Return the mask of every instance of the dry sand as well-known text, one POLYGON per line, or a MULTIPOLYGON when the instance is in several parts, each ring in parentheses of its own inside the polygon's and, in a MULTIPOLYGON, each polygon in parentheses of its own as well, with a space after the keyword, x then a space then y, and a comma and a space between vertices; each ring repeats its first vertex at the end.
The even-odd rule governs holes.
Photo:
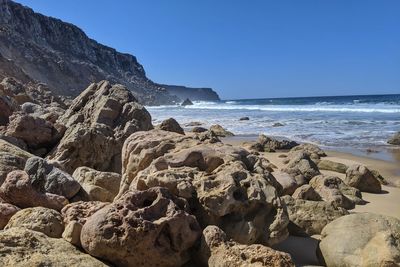
MULTIPOLYGON (((368 203, 364 205, 357 205, 357 207, 349 212, 369 212, 392 216, 400 219, 400 188, 392 186, 382 186, 383 192, 380 194, 375 194, 362 192, 362 196, 368 203)), ((366 165, 368 168, 378 170, 382 176, 392 184, 400 186, 400 162, 393 162, 366 157, 335 151, 328 151, 325 159, 345 164, 349 166, 355 164, 359 164, 366 165)), ((291 236, 286 240, 273 248, 283 251, 288 252, 298 266, 305 266, 320 265, 315 252, 318 246, 318 242, 319 236, 303 237, 291 236)), ((273 153, 263 153, 268 160, 279 168, 284 165, 279 155, 286 154, 283 152, 277 152, 273 153)), ((237 138, 225 138, 221 141, 228 144, 241 146, 246 142, 252 141, 251 138, 237 138)), ((321 170, 321 173, 326 174, 334 175, 343 179, 345 174, 329 171, 321 170)))

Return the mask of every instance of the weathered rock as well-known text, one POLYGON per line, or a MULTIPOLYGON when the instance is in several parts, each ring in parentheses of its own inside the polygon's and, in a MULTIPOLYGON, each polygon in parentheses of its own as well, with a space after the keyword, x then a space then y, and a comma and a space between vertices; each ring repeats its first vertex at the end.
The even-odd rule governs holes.
POLYGON ((276 251, 271 248, 257 244, 249 245, 245 245, 237 243, 228 239, 225 233, 221 229, 216 226, 209 226, 204 229, 202 237, 200 251, 197 252, 199 260, 206 266, 215 267, 230 267, 253 266, 295 266, 289 254, 282 252, 276 251))
POLYGON ((333 171, 341 173, 346 173, 348 166, 344 164, 328 160, 320 160, 317 166, 321 170, 326 170, 333 171))
POLYGON ((28 147, 24 141, 20 139, 11 136, 7 136, 2 133, 0 133, 0 139, 5 141, 25 151, 29 150, 28 149, 28 147))
POLYGON ((19 208, 11 204, 5 203, 0 202, 0 230, 4 230, 3 229, 7 224, 11 217, 20 210, 19 208))
POLYGON ((73 200, 93 201, 112 202, 115 197, 118 193, 121 180, 121 175, 117 173, 107 172, 102 172, 86 167, 78 167, 74 172, 72 176, 81 186, 81 188, 73 200))
POLYGON ((346 176, 345 181, 348 185, 356 188, 363 192, 380 193, 381 191, 381 184, 379 181, 370 170, 366 167, 362 165, 353 165, 348 168, 346 172, 346 176))
POLYGON ((396 145, 400 145, 400 132, 395 133, 392 137, 390 137, 387 142, 389 144, 396 145))
POLYGON ((49 193, 42 192, 37 190, 32 184, 28 174, 23 171, 16 170, 9 173, 0 188, 0 197, 9 203, 13 204, 21 208, 24 208, 40 206, 49 208, 57 210, 61 210, 64 205, 68 204, 68 200, 65 197, 49 193))
POLYGON ((180 266, 189 260, 189 250, 200 236, 201 230, 195 217, 186 213, 187 204, 185 200, 174 197, 166 188, 152 188, 145 191, 128 191, 121 198, 116 200, 110 205, 93 214, 82 227, 81 238, 82 247, 90 254, 101 259, 107 260, 113 264, 120 266, 180 266))
POLYGON ((371 169, 370 170, 371 172, 378 181, 383 185, 387 185, 389 184, 387 180, 379 173, 379 171, 371 169))
POLYGON ((263 134, 260 134, 258 138, 257 142, 251 146, 251 149, 261 152, 274 152, 277 150, 283 150, 290 149, 294 147, 299 145, 298 143, 294 141, 284 140, 278 140, 267 136, 263 134))
POLYGON ((172 118, 170 118, 165 120, 155 128, 166 131, 173 132, 181 134, 184 134, 184 131, 176 120, 172 118))
POLYGON ((3 126, 8 124, 9 122, 9 118, 15 110, 16 108, 14 103, 12 103, 11 99, 10 99, 6 96, 1 96, 1 93, 0 96, 0 126, 3 126))
POLYGON ((121 85, 111 85, 107 80, 96 84, 92 84, 75 99, 67 111, 60 119, 68 128, 58 147, 47 157, 51 160, 55 162, 63 168, 67 173, 72 173, 77 167, 86 166, 101 171, 110 171, 119 173, 121 170, 121 151, 124 140, 134 132, 152 129, 151 119, 150 115, 144 107, 138 104, 130 91, 125 87, 121 85))
POLYGON ((355 204, 365 204, 365 202, 362 198, 361 193, 358 189, 346 185, 340 178, 333 176, 319 175, 310 180, 309 184, 321 198, 321 199, 339 207, 342 207, 346 209, 353 209, 355 206, 355 204))
POLYGON ((314 201, 320 201, 321 199, 321 198, 317 192, 315 192, 314 188, 308 184, 306 184, 297 188, 293 194, 292 195, 293 198, 296 199, 300 199, 314 201))
POLYGON ((7 128, 5 135, 14 137, 23 140, 27 144, 30 149, 35 149, 42 148, 51 149, 61 138, 65 130, 61 127, 56 127, 51 123, 39 117, 28 115, 23 115, 17 114, 10 117, 10 122, 7 128))
POLYGON ((286 168, 282 168, 282 172, 285 172, 291 175, 296 181, 300 185, 302 185, 308 181, 312 178, 320 174, 320 172, 316 164, 311 159, 307 153, 301 151, 297 151, 299 152, 294 153, 293 152, 289 158, 289 161, 285 167, 286 168))
POLYGON ((221 137, 227 137, 234 136, 234 134, 232 132, 228 131, 222 127, 223 126, 216 124, 218 125, 212 125, 209 130, 213 132, 216 136, 221 137))
POLYGON ((320 148, 316 145, 307 143, 303 144, 301 144, 291 149, 289 154, 292 153, 296 153, 299 151, 301 151, 307 154, 311 159, 316 160, 320 159, 321 157, 325 157, 326 155, 326 153, 320 148))
POLYGON ((184 106, 193 105, 192 101, 188 98, 186 98, 181 104, 181 106, 184 106))
POLYGON ((192 130, 192 132, 196 133, 200 133, 207 132, 208 130, 207 128, 196 126, 198 127, 194 127, 192 130))
POLYGON ((3 183, 8 173, 15 170, 20 170, 24 168, 27 159, 33 156, 33 155, 8 142, 4 140, 0 139, 0 185, 3 183))
POLYGON ((350 213, 345 209, 340 207, 337 207, 327 202, 323 201, 311 201, 299 199, 295 199, 290 196, 285 196, 281 198, 286 204, 290 222, 288 226, 290 234, 303 236, 304 235, 310 235, 320 234, 322 230, 327 224, 340 217, 350 213))
POLYGON ((81 188, 80 184, 69 174, 55 167, 51 164, 47 163, 44 159, 37 157, 30 157, 26 162, 24 170, 29 176, 32 184, 35 188, 39 191, 50 193, 63 196, 68 199, 72 198, 81 188))
POLYGON ((292 195, 299 186, 299 185, 293 177, 288 174, 283 172, 278 171, 273 174, 278 183, 281 185, 283 190, 280 193, 281 197, 283 195, 292 195))
POLYGON ((62 238, 68 242, 74 245, 74 246, 81 247, 80 235, 82 230, 83 225, 80 223, 76 221, 71 221, 66 225, 63 233, 62 234, 62 238))
POLYGON ((5 227, 5 229, 16 227, 20 227, 39 232, 43 233, 50 237, 56 238, 60 238, 64 229, 63 221, 60 213, 52 209, 45 208, 41 207, 36 207, 32 208, 27 208, 19 211, 10 219, 8 223, 5 227))
POLYGON ((400 266, 400 220, 387 216, 370 213, 356 213, 339 218, 327 225, 323 230, 321 234, 321 241, 319 245, 321 259, 328 266, 400 266))
POLYGON ((69 243, 61 239, 51 238, 42 233, 22 228, 11 228, 0 232, 0 266, 59 266, 63 267, 78 266, 106 267, 107 265, 89 255, 82 252, 69 243))

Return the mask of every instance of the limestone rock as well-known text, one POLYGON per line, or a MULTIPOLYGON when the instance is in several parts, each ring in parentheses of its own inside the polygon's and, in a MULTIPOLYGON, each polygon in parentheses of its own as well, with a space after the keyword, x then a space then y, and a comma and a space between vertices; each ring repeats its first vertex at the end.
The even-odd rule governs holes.
POLYGON ((9 203, 13 204, 21 208, 24 208, 40 206, 49 208, 57 210, 61 210, 64 205, 68 204, 68 200, 65 197, 49 193, 42 192, 37 190, 32 184, 28 174, 23 171, 17 170, 9 173, 0 188, 0 197, 9 203))
POLYGON ((171 118, 164 120, 161 124, 156 127, 158 129, 171 132, 175 132, 180 134, 184 134, 184 131, 176 120, 172 118, 171 118))
POLYGON ((310 180, 309 184, 321 198, 321 199, 339 207, 342 207, 346 209, 353 209, 356 204, 365 204, 365 201, 362 200, 361 192, 357 189, 349 186, 344 183, 340 178, 333 176, 319 175, 310 180))
POLYGON ((73 176, 76 181, 81 185, 81 189, 74 198, 74 200, 93 201, 112 202, 115 197, 118 193, 121 180, 121 175, 117 173, 107 172, 102 172, 86 167, 79 167, 74 171, 73 176))
POLYGON ((299 186, 299 185, 293 177, 288 174, 283 172, 278 171, 273 174, 278 183, 282 186, 283 191, 279 194, 282 195, 292 195, 299 186))
POLYGON ((68 128, 58 147, 47 157, 55 162, 63 168, 67 173, 72 173, 77 167, 86 166, 101 171, 108 171, 120 173, 121 169, 121 151, 123 143, 128 136, 135 132, 152 129, 151 119, 150 115, 145 108, 138 103, 130 91, 125 87, 121 85, 111 85, 108 81, 103 81, 96 84, 92 84, 75 99, 67 111, 60 119, 68 128))
POLYGON ((71 203, 65 206, 61 211, 61 212, 63 219, 65 225, 68 225, 70 222, 75 221, 83 225, 85 224, 87 219, 94 214, 94 213, 110 204, 110 203, 105 202, 93 201, 83 202, 85 201, 81 201, 77 202, 71 203))
POLYGON ((396 145, 400 145, 400 132, 395 133, 392 137, 390 137, 387 142, 389 144, 396 145))
POLYGON ((317 192, 315 191, 313 187, 308 184, 306 184, 297 188, 293 194, 292 195, 293 198, 296 199, 300 199, 314 201, 320 201, 321 199, 321 198, 317 192))
POLYGON ((74 245, 74 246, 81 247, 80 235, 82 230, 83 225, 80 223, 76 221, 71 221, 66 225, 63 233, 62 234, 62 238, 68 242, 74 245))
POLYGON ((319 254, 327 266, 400 266, 400 220, 387 216, 370 213, 356 213, 339 218, 329 224, 323 229, 319 246, 320 252, 319 254))
POLYGON ((19 208, 11 204, 5 203, 0 202, 0 230, 4 230, 3 229, 7 224, 11 217, 20 210, 19 208))
POLYGON ((303 236, 304 235, 310 235, 320 234, 322 230, 327 224, 336 219, 350 213, 345 209, 340 207, 336 207, 329 203, 324 201, 311 201, 299 199, 295 199, 290 196, 285 196, 281 198, 286 204, 290 222, 288 227, 290 234, 303 236))
POLYGON ((295 178, 296 182, 300 185, 304 184, 312 178, 320 174, 320 172, 316 164, 311 159, 307 153, 302 151, 298 151, 300 152, 292 153, 289 158, 289 161, 285 167, 281 171, 289 174, 295 178))
POLYGON ((45 208, 41 207, 36 207, 32 208, 27 208, 19 211, 10 219, 8 223, 5 227, 5 229, 16 227, 20 227, 39 232, 43 233, 50 237, 56 238, 60 238, 64 229, 63 221, 60 213, 52 209, 45 208))
POLYGON ((276 251, 271 248, 257 244, 249 245, 245 245, 237 243, 228 239, 226 235, 221 229, 216 226, 209 226, 204 229, 202 237, 200 251, 197 253, 200 261, 206 266, 215 267, 230 267, 253 266, 277 266, 281 267, 285 266, 295 266, 289 254, 282 252, 276 251))
POLYGON ((296 153, 299 151, 301 151, 307 154, 311 159, 316 160, 326 156, 326 153, 320 148, 316 145, 307 143, 303 144, 299 144, 301 145, 295 147, 290 150, 290 153, 296 153))
POLYGON ((284 140, 278 140, 267 136, 263 134, 261 134, 258 138, 257 142, 251 146, 251 149, 261 152, 274 152, 277 150, 281 150, 290 149, 294 147, 299 145, 298 143, 294 141, 284 140))
POLYGON ((24 170, 30 177, 31 182, 33 186, 37 188, 38 191, 43 191, 45 192, 63 196, 68 199, 72 198, 80 189, 79 183, 71 176, 67 173, 46 162, 47 161, 43 159, 38 157, 30 157, 26 162, 24 170))
POLYGON ((378 193, 382 192, 381 191, 381 184, 379 181, 370 170, 366 167, 362 165, 353 165, 348 168, 346 172, 346 176, 345 181, 348 185, 356 188, 363 192, 378 193))
POLYGON ((187 203, 182 199, 176 198, 165 189, 156 187, 145 191, 129 191, 110 205, 97 212, 88 218, 82 229, 81 236, 82 247, 91 255, 108 261, 113 264, 120 266, 182 266, 189 258, 189 250, 201 234, 201 230, 194 216, 186 214, 187 203))
POLYGON ((210 127, 210 131, 212 131, 216 136, 221 137, 227 137, 234 136, 234 134, 232 132, 228 131, 225 129, 220 125, 216 124, 217 125, 213 125, 210 127))
POLYGON ((51 238, 42 233, 22 228, 11 228, 0 232, 0 266, 15 266, 19 267, 28 266, 59 266, 63 267, 82 266, 105 267, 107 265, 89 255, 82 252, 69 243, 61 239, 51 238))
POLYGON ((346 173, 348 166, 345 166, 347 165, 341 163, 335 162, 328 160, 320 160, 318 164, 318 168, 321 170, 326 170, 333 171, 341 173, 346 173))

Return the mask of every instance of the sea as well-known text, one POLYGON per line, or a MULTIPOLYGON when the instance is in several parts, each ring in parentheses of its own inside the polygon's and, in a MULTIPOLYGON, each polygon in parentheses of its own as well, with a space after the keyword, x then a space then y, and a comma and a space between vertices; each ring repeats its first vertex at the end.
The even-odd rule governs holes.
POLYGON ((278 98, 224 100, 216 102, 194 102, 194 105, 184 107, 179 105, 147 107, 153 119, 153 123, 156 124, 167 118, 174 117, 185 129, 190 130, 186 125, 191 122, 201 122, 205 128, 214 124, 219 124, 240 137, 253 137, 260 134, 280 138, 285 138, 300 142, 308 142, 317 144, 324 147, 344 150, 348 149, 371 150, 386 147, 394 147, 387 144, 387 139, 400 129, 400 93, 390 95, 366 95, 278 98), (249 120, 238 120, 242 117, 249 117, 249 120))

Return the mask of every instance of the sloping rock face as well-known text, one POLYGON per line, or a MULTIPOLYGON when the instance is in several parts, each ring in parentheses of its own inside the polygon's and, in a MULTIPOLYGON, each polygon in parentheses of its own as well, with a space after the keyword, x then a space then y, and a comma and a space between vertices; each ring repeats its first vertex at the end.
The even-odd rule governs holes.
POLYGON ((276 251, 271 248, 257 244, 249 245, 245 245, 237 243, 228 239, 225 233, 221 229, 216 226, 209 226, 204 229, 200 249, 197 253, 200 260, 205 266, 214 267, 230 267, 253 266, 269 266, 284 267, 295 266, 289 254, 282 252, 276 251))
POLYGON ((157 130, 146 132, 139 132, 132 135, 126 140, 123 149, 123 176, 121 184, 120 194, 126 191, 129 186, 133 189, 145 190, 155 186, 162 186, 168 188, 171 192, 187 199, 194 213, 203 227, 210 225, 216 225, 220 227, 232 238, 238 242, 250 244, 258 242, 268 244, 274 244, 285 239, 288 235, 286 227, 288 223, 287 215, 280 201, 277 190, 280 186, 273 176, 267 171, 268 162, 263 158, 256 156, 241 148, 229 146, 218 142, 214 143, 209 139, 200 139, 198 135, 193 134, 184 136, 174 133, 157 130))
POLYGON ((63 267, 82 266, 105 267, 107 265, 89 255, 82 252, 72 245, 62 239, 51 238, 42 233, 22 228, 11 228, 0 232, 0 266, 59 266, 63 267))
POLYGON ((136 95, 142 103, 151 104, 158 104, 171 103, 177 99, 169 94, 165 88, 150 81, 146 76, 143 68, 134 56, 117 52, 116 50, 102 45, 87 37, 83 31, 74 25, 36 13, 26 7, 8 0, 0 0, 0 11, 2 15, 0 19, 0 54, 5 58, 11 60, 20 68, 21 76, 27 76, 31 80, 39 81, 47 84, 51 90, 57 94, 75 96, 79 94, 79 90, 83 89, 93 82, 107 79, 114 83, 119 83, 124 85, 136 95))
POLYGON ((368 213, 358 213, 342 217, 330 223, 323 229, 319 246, 321 260, 328 266, 400 266, 400 220, 392 217, 368 213))
POLYGON ((175 197, 164 188, 155 187, 145 191, 128 191, 119 199, 115 201, 110 205, 100 210, 88 218, 82 229, 81 236, 82 247, 91 255, 108 261, 118 266, 180 266, 189 260, 189 250, 200 236, 201 230, 194 216, 187 214, 187 202, 183 199, 175 197))
POLYGON ((121 151, 124 140, 130 135, 137 131, 144 131, 152 129, 151 116, 144 107, 138 104, 134 96, 123 85, 111 85, 107 80, 96 84, 92 84, 75 99, 67 111, 59 120, 68 128, 64 136, 57 147, 51 152, 48 158, 69 173, 72 173, 77 167, 86 166, 101 171, 108 171, 120 173, 121 169, 121 151))

